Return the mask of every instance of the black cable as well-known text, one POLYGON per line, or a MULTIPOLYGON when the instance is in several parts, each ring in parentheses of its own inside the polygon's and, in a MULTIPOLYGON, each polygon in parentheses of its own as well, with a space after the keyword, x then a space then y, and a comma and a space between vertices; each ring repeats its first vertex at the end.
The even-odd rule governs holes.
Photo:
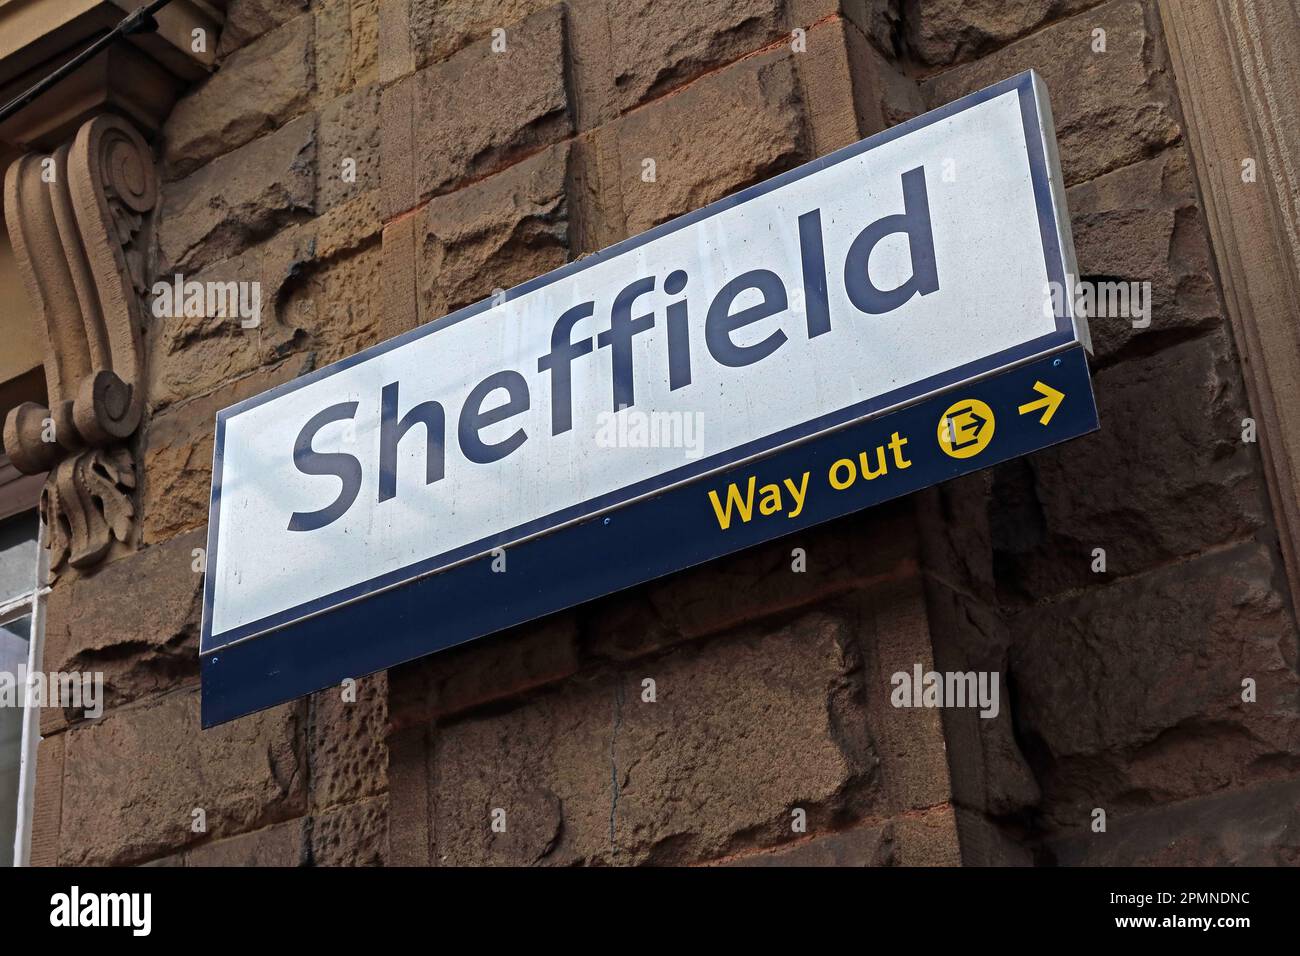
POLYGON ((0 123, 4 122, 47 90, 118 39, 139 32, 152 32, 158 28, 152 15, 172 0, 153 0, 127 16, 108 33, 98 39, 76 56, 12 100, 0 107, 0 123))

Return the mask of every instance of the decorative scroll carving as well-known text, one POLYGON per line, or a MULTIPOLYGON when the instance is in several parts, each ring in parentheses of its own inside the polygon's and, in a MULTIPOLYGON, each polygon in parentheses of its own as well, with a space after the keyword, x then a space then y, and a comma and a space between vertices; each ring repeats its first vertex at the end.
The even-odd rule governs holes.
POLYGON ((83 568, 98 562, 108 551, 114 538, 125 541, 130 532, 134 509, 131 497, 135 484, 135 473, 131 454, 124 446, 108 449, 90 449, 59 462, 48 479, 42 493, 41 508, 48 521, 47 545, 51 550, 51 564, 65 557, 73 567, 83 568))
POLYGON ((72 141, 48 155, 28 154, 10 165, 4 183, 5 215, 20 272, 28 293, 43 319, 45 365, 50 408, 27 402, 11 411, 4 424, 4 446, 14 466, 24 473, 50 472, 41 500, 53 573, 65 562, 85 569, 105 556, 113 539, 128 541, 133 519, 134 459, 125 443, 138 427, 143 409, 143 356, 141 338, 145 284, 145 225, 157 201, 157 185, 151 152, 139 133, 124 119, 104 114, 83 123, 72 141))

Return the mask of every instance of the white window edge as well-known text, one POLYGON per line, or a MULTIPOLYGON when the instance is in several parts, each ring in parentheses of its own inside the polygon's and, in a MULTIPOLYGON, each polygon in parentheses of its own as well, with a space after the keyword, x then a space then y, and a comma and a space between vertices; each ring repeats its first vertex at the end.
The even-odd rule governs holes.
MULTIPOLYGON (((13 866, 20 867, 30 866, 31 832, 34 806, 36 762, 39 742, 40 710, 24 704, 24 708, 19 768, 19 785, 13 854, 13 866)), ((38 524, 38 557, 33 590, 26 598, 31 614, 29 653, 27 665, 28 675, 36 672, 42 667, 44 635, 45 598, 50 590, 46 583, 45 550, 40 545, 44 538, 44 522, 38 524)))

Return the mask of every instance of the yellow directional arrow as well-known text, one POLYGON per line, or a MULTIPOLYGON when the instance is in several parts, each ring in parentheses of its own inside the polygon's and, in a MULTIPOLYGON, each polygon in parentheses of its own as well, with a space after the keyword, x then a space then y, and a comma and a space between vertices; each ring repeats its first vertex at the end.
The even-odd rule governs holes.
POLYGON ((1044 397, 1018 406, 1019 415, 1024 415, 1040 409, 1045 409, 1039 420, 1041 425, 1048 425, 1053 416, 1065 397, 1063 393, 1051 387, 1040 381, 1036 381, 1033 387, 1035 391, 1044 397))

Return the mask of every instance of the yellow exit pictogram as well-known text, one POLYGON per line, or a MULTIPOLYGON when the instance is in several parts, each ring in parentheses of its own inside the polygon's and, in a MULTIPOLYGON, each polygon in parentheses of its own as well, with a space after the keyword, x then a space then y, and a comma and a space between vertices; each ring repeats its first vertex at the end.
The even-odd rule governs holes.
POLYGON ((991 408, 984 402, 973 399, 964 399, 951 405, 940 418, 937 430, 938 443, 945 454, 958 459, 970 458, 984 450, 992 439, 995 428, 995 417, 991 408))

